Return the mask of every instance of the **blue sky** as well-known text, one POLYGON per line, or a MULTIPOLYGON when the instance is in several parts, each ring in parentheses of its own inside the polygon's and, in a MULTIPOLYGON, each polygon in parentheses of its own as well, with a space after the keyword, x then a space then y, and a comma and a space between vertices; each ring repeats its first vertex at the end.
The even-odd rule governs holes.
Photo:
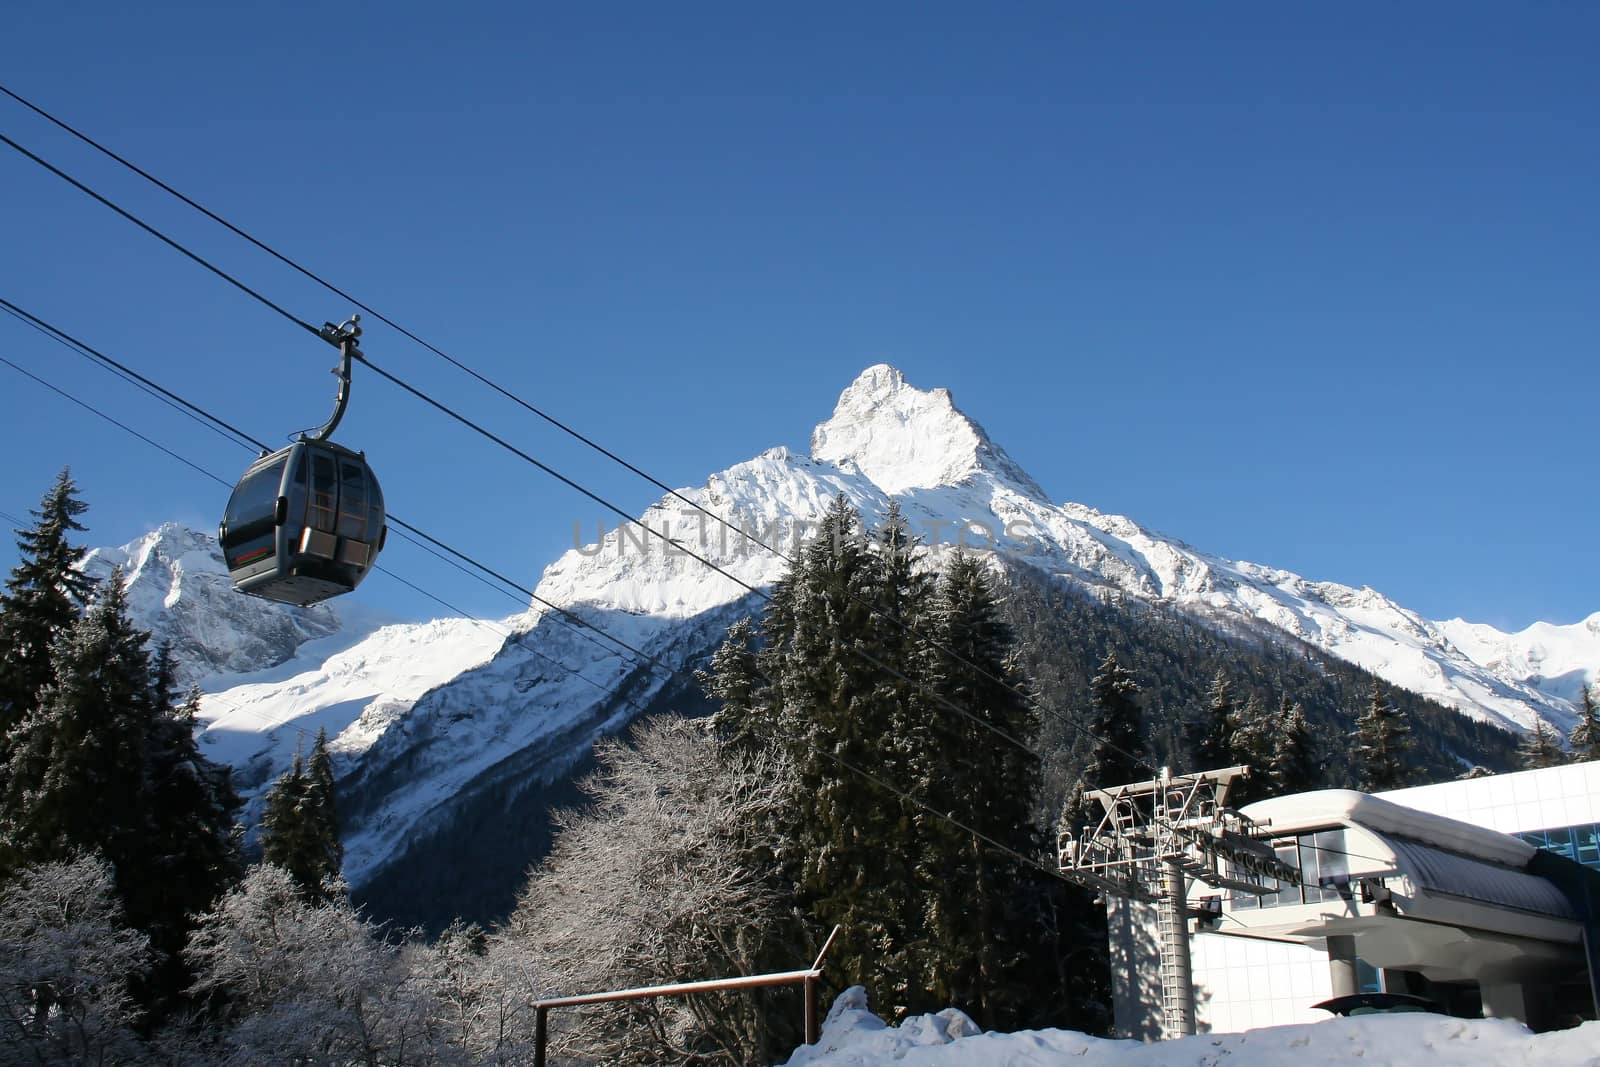
MULTIPOLYGON (((1600 608, 1594 560, 1600 147, 1593 131, 1600 10, 1588 4, 807 4, 611 4, 70 5, 13 0, 0 41, 0 79, 456 355, 678 485, 782 443, 798 448, 863 366, 887 360, 923 387, 943 385, 1048 489, 1226 554, 1383 591, 1431 618, 1572 622, 1600 608)), ((273 441, 322 419, 331 400, 331 351, 21 158, 0 147, 0 293, 273 441)), ((598 509, 366 376, 339 439, 369 450, 395 511, 529 583, 598 509)), ((91 543, 122 543, 163 519, 213 526, 226 493, 0 365, 0 511, 20 515, 68 463, 93 507, 91 543)), ((315 322, 351 309, 1 98, 0 128, 315 322)), ((374 323, 368 353, 636 512, 659 495, 374 323)), ((0 321, 0 352, 230 478, 249 459, 7 318, 0 321)), ((471 611, 501 615, 514 606, 398 545, 384 562, 471 611)), ((392 611, 429 614, 409 592, 376 575, 358 596, 392 611)))

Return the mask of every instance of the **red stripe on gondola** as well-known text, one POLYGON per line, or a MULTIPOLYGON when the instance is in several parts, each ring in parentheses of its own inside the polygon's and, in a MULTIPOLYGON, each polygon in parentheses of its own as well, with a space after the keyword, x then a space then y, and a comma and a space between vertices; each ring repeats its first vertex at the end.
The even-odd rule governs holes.
POLYGON ((272 554, 275 550, 271 547, 267 547, 255 551, 235 558, 234 563, 235 566, 240 566, 272 554))

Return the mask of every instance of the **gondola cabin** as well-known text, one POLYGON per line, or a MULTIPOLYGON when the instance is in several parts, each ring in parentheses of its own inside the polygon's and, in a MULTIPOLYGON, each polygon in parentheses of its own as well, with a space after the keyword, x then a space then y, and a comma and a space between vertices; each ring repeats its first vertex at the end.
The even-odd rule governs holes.
POLYGON ((219 533, 222 548, 234 587, 241 592, 280 602, 305 606, 354 590, 373 567, 386 538, 385 511, 380 486, 362 454, 325 440, 301 439, 256 461, 244 474, 229 500, 219 533))

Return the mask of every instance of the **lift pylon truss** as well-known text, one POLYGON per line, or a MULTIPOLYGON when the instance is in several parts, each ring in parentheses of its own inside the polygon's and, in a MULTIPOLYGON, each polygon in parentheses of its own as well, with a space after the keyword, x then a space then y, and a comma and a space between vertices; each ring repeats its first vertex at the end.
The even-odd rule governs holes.
POLYGON ((1058 838, 1058 865, 1063 875, 1111 895, 1157 903, 1160 934, 1162 999, 1167 1034, 1180 1036, 1194 1033, 1194 996, 1189 951, 1187 889, 1190 878, 1221 889, 1262 895, 1278 891, 1280 881, 1296 882, 1299 871, 1278 859, 1267 839, 1270 829, 1225 806, 1232 781, 1249 775, 1249 767, 1237 766, 1175 777, 1164 768, 1155 778, 1094 791, 1086 795, 1102 806, 1098 823, 1058 838))
POLYGON ((1152 901, 1161 898, 1164 864, 1175 861, 1188 875, 1212 886, 1259 894, 1277 892, 1279 880, 1296 881, 1300 873, 1277 858, 1267 839, 1271 830, 1225 805, 1231 782, 1250 773, 1246 765, 1182 775, 1163 774, 1153 779, 1092 791, 1086 796, 1100 804, 1102 815, 1097 825, 1083 827, 1079 834, 1063 833, 1058 840, 1059 867, 1069 877, 1088 875, 1096 886, 1123 896, 1152 901))

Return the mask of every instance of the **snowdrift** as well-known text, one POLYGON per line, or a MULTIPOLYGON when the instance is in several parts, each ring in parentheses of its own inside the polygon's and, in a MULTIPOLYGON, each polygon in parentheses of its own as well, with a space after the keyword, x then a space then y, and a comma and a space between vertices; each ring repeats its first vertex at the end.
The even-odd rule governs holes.
POLYGON ((817 1045, 799 1048, 786 1067, 858 1067, 898 1063, 910 1067, 1037 1067, 1066 1064, 1105 1067, 1264 1067, 1295 1063, 1332 1067, 1481 1067, 1485 1065, 1537 1064, 1541 1067, 1600 1066, 1600 1023, 1588 1023, 1576 1029, 1536 1035, 1520 1024, 1502 1020, 1467 1020, 1429 1014, 1378 1015, 1218 1035, 1204 1035, 1156 1044, 1096 1038, 1072 1031, 1046 1030, 1007 1034, 983 1032, 957 1008, 921 1016, 891 1028, 868 1010, 864 989, 854 986, 836 998, 817 1045))

